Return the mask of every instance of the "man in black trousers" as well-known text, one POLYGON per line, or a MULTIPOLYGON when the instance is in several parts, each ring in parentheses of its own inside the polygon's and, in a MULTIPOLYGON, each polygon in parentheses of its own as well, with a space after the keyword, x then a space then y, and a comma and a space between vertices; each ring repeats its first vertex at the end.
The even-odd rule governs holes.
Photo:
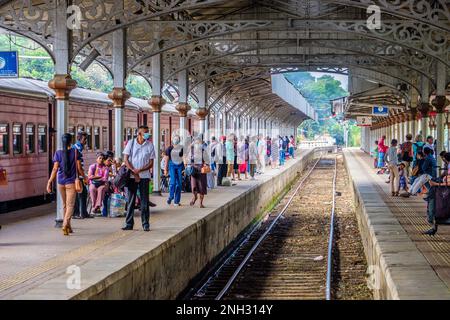
POLYGON ((226 136, 222 136, 220 139, 220 142, 216 150, 217 153, 222 154, 222 162, 218 164, 218 171, 217 182, 218 186, 221 186, 223 177, 226 177, 227 171, 227 165, 225 147, 226 140, 226 136), (219 148, 221 148, 220 150, 219 152, 219 148))
MULTIPOLYGON (((81 193, 77 193, 76 198, 73 216, 74 220, 75 219, 93 218, 93 215, 89 215, 87 211, 87 189, 85 186, 86 180, 85 182, 85 177, 79 177, 83 187, 81 193)), ((83 170, 84 171, 83 151, 85 146, 87 142, 87 133, 83 131, 77 131, 77 140, 73 147, 78 153, 80 157, 83 170)))

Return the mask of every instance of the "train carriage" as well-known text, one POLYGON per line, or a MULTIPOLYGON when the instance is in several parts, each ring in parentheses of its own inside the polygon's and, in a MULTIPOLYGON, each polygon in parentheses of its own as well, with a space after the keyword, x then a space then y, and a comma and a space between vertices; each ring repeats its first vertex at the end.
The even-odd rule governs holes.
MULTIPOLYGON (((8 180, 8 186, 0 186, 0 213, 45 202, 51 200, 45 193, 45 187, 52 165, 52 158, 56 145, 55 138, 59 137, 54 130, 56 126, 54 114, 56 106, 53 90, 48 88, 47 82, 28 78, 0 79, 0 169, 6 169, 8 180)), ((89 163, 94 163, 97 151, 112 150, 114 145, 114 109, 111 102, 106 93, 98 92, 82 88, 76 88, 71 92, 69 110, 68 132, 75 135, 78 130, 82 129, 88 133, 88 140, 85 153, 86 168, 89 163)), ((123 135, 125 143, 135 135, 137 126, 145 124, 152 130, 152 113, 147 101, 133 97, 127 101, 124 113, 124 130, 123 135)), ((179 117, 174 105, 169 103, 164 106, 161 116, 161 144, 162 148, 169 145, 172 132, 179 128, 179 117)), ((189 131, 193 133, 193 128, 197 123, 194 112, 189 112, 188 117, 189 131)))

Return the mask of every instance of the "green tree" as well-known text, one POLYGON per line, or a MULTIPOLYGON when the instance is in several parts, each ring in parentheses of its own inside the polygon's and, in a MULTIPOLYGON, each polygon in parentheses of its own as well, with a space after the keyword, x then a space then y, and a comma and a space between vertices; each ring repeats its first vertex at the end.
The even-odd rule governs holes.
MULTIPOLYGON (((330 75, 323 75, 317 78, 313 77, 309 72, 298 72, 296 73, 289 73, 285 74, 286 78, 299 90, 309 103, 316 111, 318 115, 318 121, 306 120, 300 125, 299 130, 307 139, 312 139, 317 135, 328 134, 334 138, 337 144, 343 144, 344 140, 344 134, 343 127, 336 117, 332 117, 331 110, 330 101, 337 98, 347 96, 348 92, 343 89, 340 82, 330 75)), ((360 131, 351 120, 349 131, 349 141, 350 145, 358 145, 360 131)))

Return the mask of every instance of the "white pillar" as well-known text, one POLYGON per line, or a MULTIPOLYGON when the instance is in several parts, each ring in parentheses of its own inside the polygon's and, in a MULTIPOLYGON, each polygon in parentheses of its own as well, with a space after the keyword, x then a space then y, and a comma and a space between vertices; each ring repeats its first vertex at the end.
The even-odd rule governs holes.
MULTIPOLYGON (((436 134, 437 144, 437 153, 439 153, 443 150, 445 145, 444 141, 445 137, 444 130, 444 117, 446 97, 446 65, 439 61, 437 63, 437 76, 436 97, 434 103, 437 111, 436 120, 437 130, 436 134)), ((442 165, 442 160, 437 156, 439 166, 442 165)))
POLYGON ((160 166, 161 158, 161 141, 160 118, 160 114, 163 106, 165 102, 162 97, 163 77, 163 58, 161 54, 157 54, 151 58, 151 64, 152 76, 151 80, 152 88, 152 98, 150 103, 152 107, 153 115, 153 142, 155 150, 155 158, 153 164, 153 193, 158 194, 161 192, 160 186, 161 170, 160 166))
POLYGON ((420 107, 422 111, 421 126, 422 134, 425 140, 428 134, 429 130, 429 120, 428 116, 429 106, 429 96, 430 92, 429 85, 429 80, 423 74, 421 77, 421 95, 420 100, 421 102, 420 107))
POLYGON ((176 108, 179 112, 180 130, 180 135, 181 141, 185 144, 186 142, 188 126, 187 125, 187 113, 189 112, 190 108, 188 101, 189 88, 188 71, 186 68, 178 73, 178 79, 179 93, 178 104, 176 108))
POLYGON ((126 43, 126 31, 123 29, 119 29, 113 32, 112 53, 112 57, 113 61, 112 65, 113 81, 113 90, 108 96, 113 102, 115 110, 114 133, 114 150, 117 157, 122 157, 122 154, 124 146, 124 137, 123 130, 124 114, 123 109, 126 101, 130 95, 125 89, 126 68, 127 64, 126 43))
MULTIPOLYGON (((55 74, 53 79, 48 82, 49 87, 55 90, 56 106, 55 112, 56 126, 56 132, 55 136, 56 142, 56 150, 62 149, 62 134, 67 133, 68 121, 69 97, 70 91, 76 87, 76 81, 72 80, 70 76, 70 66, 72 50, 72 42, 71 31, 67 26, 67 1, 58 1, 56 9, 53 12, 53 29, 54 35, 53 46, 53 50, 55 58, 55 74)), ((62 200, 58 188, 56 188, 57 207, 55 221, 58 228, 62 226, 64 213, 62 200)))

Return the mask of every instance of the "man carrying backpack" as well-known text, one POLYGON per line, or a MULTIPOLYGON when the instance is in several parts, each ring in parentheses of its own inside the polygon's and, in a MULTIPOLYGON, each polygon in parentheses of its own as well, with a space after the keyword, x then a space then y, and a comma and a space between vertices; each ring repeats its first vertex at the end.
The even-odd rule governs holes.
POLYGON ((404 142, 401 146, 400 159, 405 166, 404 170, 405 176, 406 179, 409 180, 409 176, 410 164, 412 162, 413 158, 413 149, 411 139, 412 141, 412 135, 407 133, 406 138, 406 142, 404 142))

